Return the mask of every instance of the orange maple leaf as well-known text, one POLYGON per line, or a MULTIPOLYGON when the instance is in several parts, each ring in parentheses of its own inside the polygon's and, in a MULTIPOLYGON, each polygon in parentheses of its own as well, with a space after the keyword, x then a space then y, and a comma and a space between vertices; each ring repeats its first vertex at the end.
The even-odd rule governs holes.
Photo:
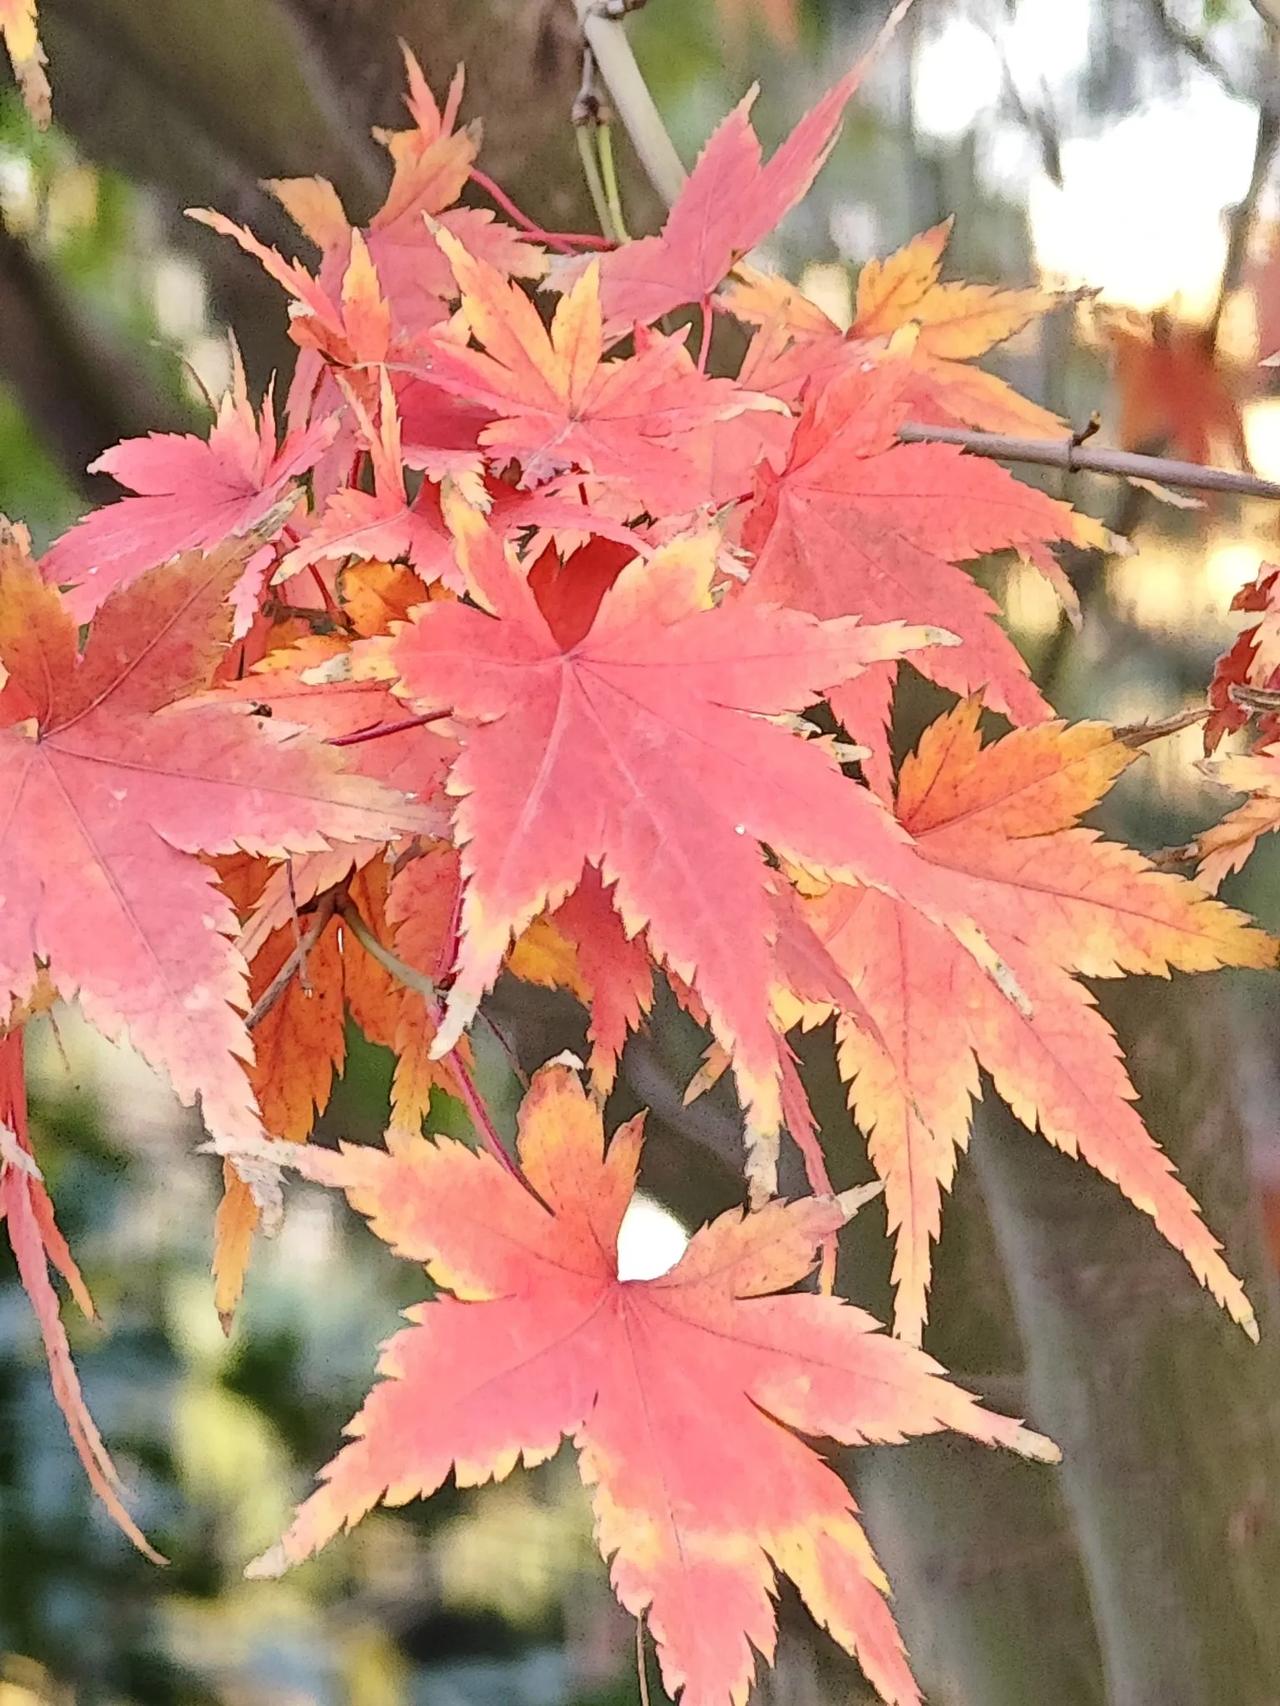
MULTIPOLYGON (((872 1163, 885 1182, 890 1228, 895 1236, 896 1330, 916 1338, 924 1322, 932 1243, 939 1234, 942 1200, 967 1139, 981 1065, 1018 1118, 1059 1148, 1090 1163, 1147 1214, 1231 1315, 1256 1337, 1252 1308, 1185 1188, 1142 1123, 1113 1033, 1073 974, 1097 978, 1276 964, 1276 943, 1182 877, 1157 871, 1138 853, 1076 824, 1138 755, 1107 726, 1094 723, 1018 730, 984 748, 979 735, 980 701, 971 698, 929 727, 898 779, 897 813, 924 858, 944 866, 968 886, 971 909, 1031 1000, 1029 1014, 1008 1001, 939 927, 883 893, 840 887, 798 905, 876 1023, 873 1033, 853 1013, 837 1018, 839 1056, 858 1123, 868 1132, 872 1163)), ((810 1005, 810 1021, 831 1010, 810 1005)))
MULTIPOLYGON (((248 1071, 267 1133, 294 1142, 305 1142, 328 1103, 346 1058, 346 1017, 348 1012, 365 1036, 395 1053, 388 1143, 420 1133, 434 1088, 457 1093, 450 1067, 429 1053, 436 1027, 432 1013, 420 993, 402 986, 335 915, 307 951, 305 961, 253 1028, 254 1059, 248 1071)), ((373 936, 410 968, 433 982, 442 979, 453 951, 459 880, 456 851, 440 842, 393 874, 385 858, 370 859, 349 879, 349 904, 356 908, 373 936)), ((224 1170, 224 1194, 215 1221, 215 1307, 225 1327, 239 1304, 260 1216, 253 1194, 229 1162, 224 1170)), ((306 918, 279 924, 258 949, 250 967, 250 995, 258 1003, 293 954, 306 918)))
POLYGON ((606 1150, 600 1114, 570 1070, 555 1065, 538 1073, 521 1109, 519 1143, 528 1191, 489 1158, 454 1142, 416 1142, 393 1155, 361 1147, 308 1157, 302 1171, 341 1189, 397 1254, 421 1262, 452 1295, 410 1310, 411 1325, 384 1346, 377 1383, 347 1431, 353 1436, 328 1466, 281 1541, 248 1569, 252 1576, 272 1576, 307 1557, 381 1501, 396 1504, 435 1492, 450 1472, 465 1487, 547 1459, 572 1435, 618 1599, 653 1630, 665 1684, 689 1706, 743 1706, 755 1668, 753 1649, 770 1659, 775 1645, 775 1574, 791 1577, 814 1617, 859 1661, 885 1701, 914 1706, 921 1700, 884 1596, 889 1591, 844 1482, 796 1434, 860 1445, 952 1430, 1051 1462, 1057 1449, 1016 1422, 984 1410, 921 1352, 879 1333, 872 1317, 834 1298, 807 1293, 776 1296, 812 1271, 817 1245, 837 1231, 864 1192, 727 1212, 695 1235, 678 1265, 656 1280, 620 1280, 615 1252, 620 1224, 634 1190, 643 1119, 622 1126, 606 1150))
POLYGON ((260 1129, 241 1061, 251 1052, 241 1012, 248 1004, 244 969, 229 940, 236 930, 234 912, 195 853, 302 853, 338 842, 379 841, 431 825, 428 813, 375 781, 347 773, 342 754, 286 724, 260 719, 229 703, 174 704, 206 684, 230 632, 228 593, 245 566, 243 548, 181 558, 115 594, 97 612, 83 656, 78 654, 76 625, 60 599, 16 544, 0 544, 0 661, 8 672, 0 698, 0 998, 23 1000, 36 983, 42 959, 64 997, 78 996, 89 1021, 115 1040, 128 1034, 145 1058, 168 1073, 179 1098, 190 1104, 199 1093, 209 1130, 219 1139, 241 1138, 260 1129))
POLYGON ((868 260, 858 275, 853 322, 846 332, 786 280, 742 265, 718 300, 739 319, 774 333, 780 326, 792 335, 793 346, 770 361, 770 376, 789 396, 807 379, 828 372, 835 361, 881 356, 889 346, 912 367, 911 410, 921 418, 955 422, 989 431, 1044 437, 1061 436, 1067 427, 1056 415, 1017 393, 1004 379, 969 364, 1063 302, 1062 293, 1035 288, 1005 289, 966 281, 942 282, 941 263, 954 222, 950 218, 915 237, 888 258, 868 260))
POLYGON ((1140 451, 1166 452, 1203 464, 1224 453, 1241 469, 1251 468, 1241 414, 1241 379, 1219 358, 1213 329, 1179 324, 1158 312, 1144 325, 1113 321, 1106 333, 1113 355, 1113 375, 1122 403, 1116 436, 1123 447, 1140 451))
POLYGON ((1250 797, 1200 834, 1193 842, 1191 852, 1197 861, 1200 880, 1215 890, 1227 876, 1242 868, 1252 854, 1259 839, 1280 829, 1280 743, 1273 739, 1265 741, 1250 753, 1203 761, 1201 767, 1217 784, 1250 797))

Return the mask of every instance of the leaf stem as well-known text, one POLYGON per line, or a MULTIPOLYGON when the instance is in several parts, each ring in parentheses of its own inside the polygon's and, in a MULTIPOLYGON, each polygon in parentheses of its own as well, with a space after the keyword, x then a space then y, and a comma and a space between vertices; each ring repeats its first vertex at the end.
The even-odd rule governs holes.
POLYGON ((606 119, 596 125, 596 140, 602 172, 605 195, 614 236, 619 243, 627 243, 630 239, 623 212, 614 156, 611 125, 606 119))
MULTIPOLYGON (((354 905, 345 899, 339 906, 340 915, 364 950, 399 982, 422 998, 434 1025, 439 1025, 443 1015, 438 993, 434 982, 387 948, 368 926, 354 905)), ((453 1048, 445 1057, 458 1086, 462 1102, 483 1145, 502 1167, 535 1195, 519 1168, 508 1152, 485 1106, 459 1048, 453 1048)))
POLYGON ((714 312, 710 296, 703 297, 701 304, 701 339, 697 364, 700 372, 706 374, 714 321, 714 312))
POLYGON ((593 123, 584 122, 575 125, 575 134, 580 160, 597 221, 606 237, 610 236, 612 231, 612 220, 592 133, 596 127, 593 123))
POLYGON ((472 179, 498 206, 512 221, 531 236, 562 253, 571 252, 574 247, 587 248, 605 248, 613 246, 607 238, 569 233, 549 231, 525 214, 505 191, 487 174, 473 167, 470 175, 472 179))
POLYGON ((349 747, 384 738, 438 721, 446 720, 451 713, 441 710, 414 715, 394 722, 375 725, 339 736, 329 737, 325 743, 338 747, 349 747))

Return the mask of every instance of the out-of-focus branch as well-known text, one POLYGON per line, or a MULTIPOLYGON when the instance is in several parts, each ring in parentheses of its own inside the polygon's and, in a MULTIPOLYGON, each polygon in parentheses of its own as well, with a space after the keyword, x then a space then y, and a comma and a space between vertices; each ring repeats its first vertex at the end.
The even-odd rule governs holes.
POLYGON ((679 195, 686 173, 635 59, 620 20, 607 16, 599 0, 574 0, 583 33, 618 114, 645 171, 661 199, 670 206, 679 195))

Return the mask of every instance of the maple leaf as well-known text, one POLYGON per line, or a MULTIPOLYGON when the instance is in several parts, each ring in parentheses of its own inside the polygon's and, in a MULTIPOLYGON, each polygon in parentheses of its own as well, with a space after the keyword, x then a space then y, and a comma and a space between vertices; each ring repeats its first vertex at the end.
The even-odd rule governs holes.
POLYGON ((466 349, 451 339, 435 340, 425 373, 435 385, 486 405, 500 418, 481 429, 478 437, 495 463, 519 459, 525 485, 537 485, 573 466, 622 484, 653 514, 681 513, 709 500, 711 493, 689 453, 694 439, 718 422, 749 409, 783 407, 773 400, 739 389, 731 380, 707 378, 699 372, 680 337, 638 332, 635 356, 605 362, 598 261, 593 261, 558 304, 549 331, 527 295, 441 230, 438 240, 452 263, 462 297, 462 313, 484 350, 466 349))
POLYGON ((718 301, 747 324, 789 330, 795 344, 773 364, 771 377, 787 396, 806 380, 829 371, 834 361, 880 355, 887 346, 908 359, 915 376, 909 395, 913 412, 990 431, 1044 437, 1060 436, 1067 428, 1058 416, 1017 393, 1005 380, 968 364, 1064 301, 1062 293, 1032 288, 1009 290, 964 281, 941 282, 941 264, 954 221, 950 218, 915 237, 888 258, 868 260, 858 275, 853 321, 846 332, 787 281, 742 265, 718 301), (901 335, 910 328, 912 335, 905 345, 901 335))
MULTIPOLYGON (((439 107, 412 52, 402 42, 408 85, 406 102, 415 125, 410 130, 374 132, 392 154, 393 178, 383 205, 360 234, 383 284, 395 337, 411 341, 448 316, 448 304, 456 295, 452 272, 428 220, 464 242, 469 252, 483 257, 505 276, 538 279, 547 268, 544 250, 486 210, 454 206, 467 184, 479 150, 479 125, 455 129, 463 88, 462 70, 455 76, 443 110, 439 107)), ((267 186, 303 232, 323 253, 320 282, 331 285, 349 263, 354 233, 332 184, 321 178, 267 181, 267 186)))
MULTIPOLYGON (((1216 662, 1208 696, 1212 711, 1205 725, 1205 751, 1211 755, 1226 734, 1241 730, 1256 713, 1233 698, 1233 688, 1246 685, 1274 691, 1280 684, 1280 611, 1276 606, 1276 592, 1280 569, 1263 562, 1255 578, 1236 593, 1230 607, 1232 611, 1256 614, 1257 620, 1243 628, 1233 645, 1216 662)), ((1279 731, 1274 711, 1259 717, 1259 731, 1269 740, 1279 731)))
MULTIPOLYGON (((232 342, 233 381, 221 401, 207 441, 191 434, 154 434, 121 442, 90 463, 90 472, 106 472, 136 494, 90 512, 48 549, 41 570, 51 583, 70 586, 66 605, 78 622, 87 621, 110 593, 129 584, 145 571, 186 551, 209 548, 254 529, 276 509, 289 486, 316 463, 336 435, 337 421, 326 419, 277 439, 270 388, 257 417, 250 402, 240 353, 232 342)), ((271 559, 266 548, 246 565, 246 574, 271 559)), ((286 517, 281 510, 277 533, 286 517)))
POLYGON ((380 381, 380 410, 376 426, 357 395, 348 391, 346 400, 355 417, 373 469, 373 492, 349 485, 332 494, 304 540, 283 558, 276 579, 285 580, 307 566, 328 559, 358 556, 367 559, 407 558, 427 584, 438 579, 459 589, 447 532, 442 523, 434 488, 426 481, 412 501, 407 492, 402 452, 401 425, 389 373, 383 368, 380 381))
MULTIPOLYGON (((627 243, 601 259, 600 298, 605 319, 614 330, 654 321, 670 311, 690 303, 707 302, 738 260, 768 235, 807 192, 838 138, 844 110, 863 78, 872 58, 890 37, 912 0, 899 0, 870 51, 814 105, 765 165, 749 116, 756 94, 754 88, 714 132, 684 185, 660 234, 627 243)), ((566 282, 576 269, 559 269, 558 280, 566 282)))
POLYGON ((858 1445, 950 1430, 1052 1462, 1056 1448, 1018 1423, 984 1410, 921 1352, 880 1334, 872 1317, 830 1296, 777 1294, 811 1272, 817 1245, 840 1229, 858 1196, 773 1203, 752 1215, 733 1209, 694 1235, 680 1263, 657 1280, 621 1281, 616 1263, 617 1232, 634 1190, 643 1120, 621 1127, 605 1152, 601 1116, 567 1067, 539 1072, 520 1111, 520 1158, 535 1197, 491 1159, 454 1142, 417 1142, 393 1155, 358 1147, 311 1157, 304 1171, 344 1190, 378 1236, 455 1294, 410 1310, 412 1325, 383 1346, 379 1381, 347 1430, 354 1437, 321 1473, 322 1485, 300 1508, 283 1540, 248 1571, 271 1576, 304 1559, 379 1503, 431 1495, 450 1473, 465 1487, 547 1459, 572 1435, 618 1599, 653 1631, 665 1685, 689 1706, 743 1706, 756 1665, 752 1649, 773 1657, 775 1572, 792 1578, 813 1615, 860 1663, 885 1701, 916 1706, 920 1699, 884 1596, 888 1590, 845 1484, 796 1434, 858 1445))
POLYGON ((1262 743, 1251 752, 1203 762, 1201 767, 1217 784, 1250 797, 1200 834, 1188 850, 1198 863, 1198 878, 1210 888, 1216 889, 1226 877, 1242 868, 1253 852, 1259 838, 1280 828, 1280 744, 1273 739, 1262 743))
POLYGON ((936 631, 897 625, 865 628, 852 619, 823 624, 803 613, 733 600, 713 607, 711 588, 718 540, 714 532, 674 543, 624 568, 593 610, 569 610, 553 630, 528 583, 476 513, 454 505, 459 560, 485 610, 443 603, 426 607, 391 641, 390 658, 406 697, 454 709, 463 746, 447 787, 460 798, 454 826, 467 882, 458 963, 437 1051, 455 1042, 494 979, 509 942, 546 908, 561 904, 593 864, 606 879, 629 936, 645 926, 653 951, 702 998, 716 1036, 733 1055, 740 1086, 760 1133, 776 1132, 779 1117, 776 1042, 769 1021, 771 919, 761 841, 797 862, 904 892, 914 882, 910 843, 869 791, 845 778, 827 751, 763 720, 769 714, 798 711, 833 681, 846 680, 870 663, 940 637, 936 631))
POLYGON ((1236 466, 1248 470, 1252 466, 1243 430, 1239 380, 1218 357, 1214 329, 1176 324, 1167 314, 1157 313, 1143 326, 1113 321, 1106 333, 1113 354, 1113 377, 1122 402, 1116 436, 1123 447, 1140 451, 1168 451, 1198 464, 1212 461, 1215 452, 1228 454, 1236 466))
POLYGON ((311 362, 299 362, 290 396, 291 405, 300 375, 308 392, 321 378, 316 356, 349 369, 384 363, 393 347, 391 317, 377 269, 360 232, 352 232, 346 268, 323 283, 298 262, 290 261, 249 231, 214 210, 189 208, 187 216, 237 243, 294 299, 289 316, 289 335, 311 362))
MULTIPOLYGON (((362 945, 343 917, 334 913, 307 950, 304 962, 260 1015, 253 1029, 254 1059, 248 1071, 266 1132, 295 1143, 306 1142, 346 1061, 346 1017, 348 1013, 367 1038, 395 1053, 388 1143, 420 1133, 434 1088, 457 1094, 449 1066, 430 1057, 435 1018, 420 994, 399 984, 362 945)), ((456 852, 440 842, 393 873, 385 859, 369 860, 347 880, 347 903, 359 912, 373 936, 394 952, 403 963, 434 982, 443 977, 453 950, 459 883, 456 852)), ((224 1168, 224 1194, 215 1220, 215 1308, 227 1328, 240 1301, 260 1212, 252 1192, 229 1161, 224 1168)), ((257 1008, 293 956, 308 919, 294 916, 267 935, 251 962, 249 991, 257 1008)))
POLYGON ((46 128, 50 120, 51 93, 46 72, 47 59, 37 31, 37 0, 0 0, 0 36, 6 48, 26 106, 34 122, 41 128, 46 128))
POLYGON ((248 1005, 244 969, 229 940, 236 928, 234 913, 195 853, 302 853, 334 841, 380 841, 430 825, 423 811, 374 781, 347 774, 341 753, 288 724, 256 718, 232 703, 174 704, 207 682, 230 630, 229 590, 243 570, 243 550, 185 556, 112 595, 96 615, 83 656, 78 656, 76 624, 60 598, 15 544, 0 545, 0 660, 8 671, 0 699, 0 997, 22 1000, 35 984, 42 959, 64 997, 78 996, 88 1020, 111 1039, 128 1035, 145 1058, 168 1073, 180 1100, 202 1099, 206 1122, 216 1139, 238 1138, 260 1129, 240 1060, 251 1054, 240 1009, 248 1005))
MULTIPOLYGON (((1018 722, 1039 722, 1051 714, 1019 653, 995 620, 995 602, 955 563, 989 551, 1017 547, 1048 572, 1048 540, 1100 545, 1104 532, 1091 519, 1015 479, 997 465, 966 456, 954 446, 896 443, 910 375, 902 363, 882 366, 862 364, 842 372, 805 404, 786 467, 778 474, 766 465, 759 472, 756 502, 743 527, 743 543, 756 556, 746 595, 812 611, 824 619, 857 612, 873 622, 911 618, 935 623, 960 638, 958 648, 916 653, 912 666, 958 694, 984 687, 990 704, 1018 722)), ((880 787, 887 778, 885 735, 896 666, 888 663, 831 696, 833 708, 855 738, 875 745, 873 772, 880 787)))
POLYGON ((94 1304, 75 1261, 57 1225, 52 1204, 33 1155, 29 1132, 21 1028, 0 1036, 0 1222, 4 1222, 22 1284, 36 1316, 49 1369, 52 1389, 75 1449, 91 1485, 112 1518, 139 1550, 158 1564, 165 1561, 153 1551, 123 1505, 118 1474, 85 1403, 49 1269, 53 1269, 63 1278, 85 1317, 95 1317, 94 1304))
POLYGON ((895 1235, 896 1330, 916 1338, 924 1321, 932 1242, 938 1237, 942 1199, 967 1138, 980 1065, 1021 1122, 1098 1170, 1149 1216, 1218 1300, 1255 1337, 1252 1309, 1188 1193, 1132 1106, 1135 1097, 1113 1034, 1075 974, 1096 978, 1275 964, 1276 943, 1182 877, 1157 871, 1139 853, 1075 825, 1138 754, 1105 724, 1045 724, 981 746, 978 699, 970 699, 930 726, 898 779, 897 813, 924 858, 945 866, 969 886, 969 906, 1031 1000, 1029 1012, 1019 1011, 931 921, 881 893, 841 887, 798 905, 876 1023, 874 1033, 850 1014, 837 1019, 840 1063, 876 1169, 885 1182, 890 1228, 895 1235))
POLYGON ((246 677, 213 690, 212 702, 235 701, 250 709, 260 707, 287 724, 302 725, 323 741, 342 750, 346 769, 369 777, 414 798, 418 803, 415 825, 420 832, 446 835, 449 821, 442 796, 447 769, 456 754, 456 745, 440 727, 440 718, 406 717, 403 701, 394 696, 388 670, 377 654, 370 655, 335 636, 315 635, 272 652, 246 677))

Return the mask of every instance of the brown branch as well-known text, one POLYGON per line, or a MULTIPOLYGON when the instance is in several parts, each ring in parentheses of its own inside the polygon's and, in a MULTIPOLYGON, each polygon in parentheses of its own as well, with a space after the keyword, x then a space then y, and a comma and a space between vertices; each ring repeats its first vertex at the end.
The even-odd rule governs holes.
POLYGON ((1280 501, 1280 484, 1237 471, 1124 451, 1088 447, 1069 440, 1036 440, 907 421, 899 428, 898 437, 905 442, 933 442, 958 445, 969 453, 990 459, 1061 468, 1070 472, 1095 472, 1192 490, 1215 491, 1280 501))
POLYGON ((1117 739, 1129 746, 1139 748, 1205 721, 1211 713, 1211 707, 1207 704, 1188 708, 1159 720, 1116 726, 1113 731, 1117 739))
POLYGON ((252 1031, 280 1001, 293 978, 304 966, 307 956, 315 946, 345 897, 345 882, 319 896, 308 916, 310 921, 306 930, 301 932, 293 949, 246 1017, 246 1027, 252 1031))

